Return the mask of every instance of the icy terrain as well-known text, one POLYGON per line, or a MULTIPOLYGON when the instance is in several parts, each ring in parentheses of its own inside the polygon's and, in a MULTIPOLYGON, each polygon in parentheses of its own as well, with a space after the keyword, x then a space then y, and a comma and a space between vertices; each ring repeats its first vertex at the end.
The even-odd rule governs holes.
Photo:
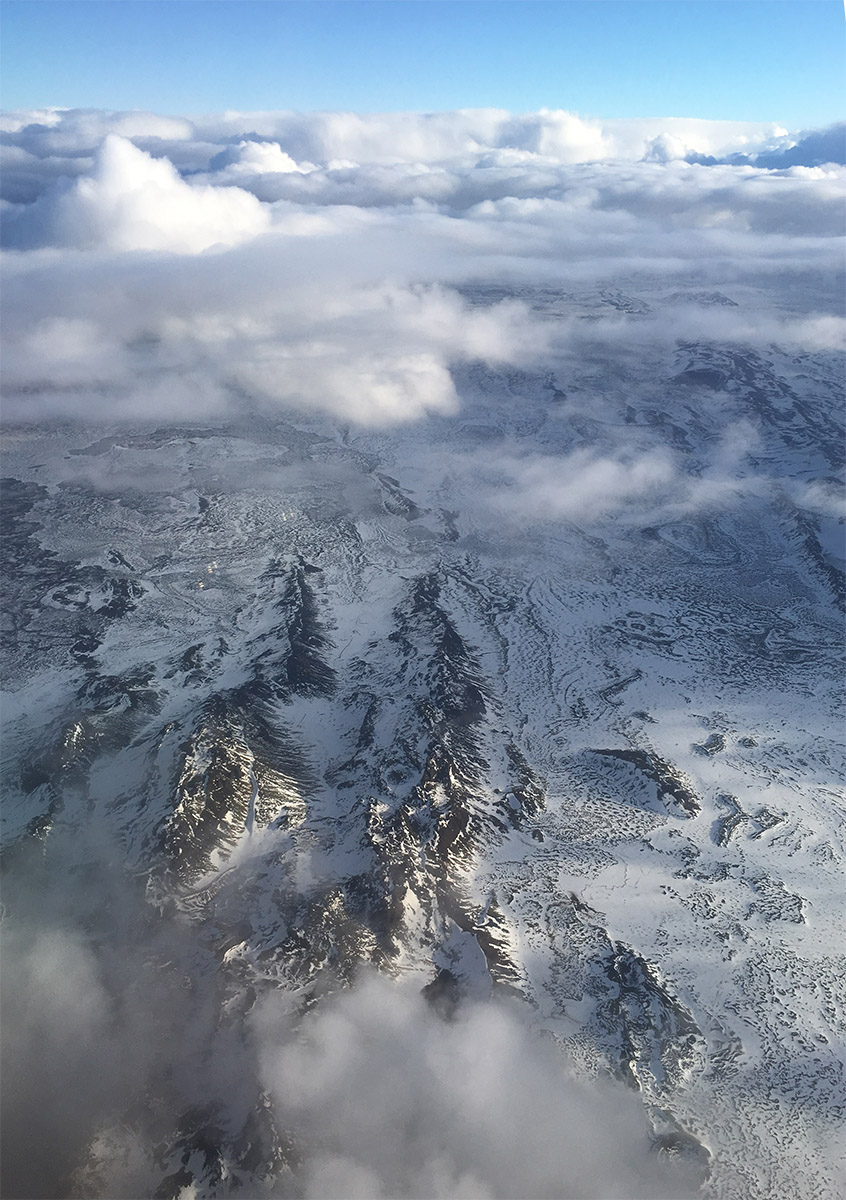
MULTIPOLYGON (((213 324, 176 331, 191 352, 170 370, 177 318, 160 312, 161 336, 128 327, 130 304, 153 305, 149 257, 127 258, 112 298, 92 287, 105 260, 9 264, 15 294, 48 310, 46 281, 115 310, 132 368, 155 399, 147 420, 83 317, 46 315, 23 368, 17 335, 3 471, 4 931, 15 976, 5 1010, 16 1095, 6 1122, 29 1164, 11 1177, 29 1195, 211 1197, 236 1196, 689 1196, 712 1200, 832 1200, 841 1194, 846 1045, 843 742, 843 358, 825 317, 837 288, 804 260, 782 276, 787 234, 764 229, 768 265, 716 288, 714 276, 674 257, 653 271, 649 255, 611 282, 583 260, 569 282, 545 267, 451 268, 454 291, 393 292, 372 302, 394 338, 432 307, 448 373, 418 348, 379 375, 366 312, 346 342, 356 370, 314 368, 329 401, 267 402, 273 374, 306 352, 290 339, 283 360, 262 358, 261 315, 244 314, 236 335, 213 324), (207 415, 193 398, 216 355, 251 360, 225 384, 237 400, 207 415), (504 311, 525 354, 496 345, 504 311), (110 389, 127 401, 120 420, 108 418, 110 389), (579 1144, 597 1138, 598 1152, 579 1164, 579 1144), (89 338, 61 361, 58 341, 89 338), (449 351, 455 322, 470 349, 449 351), (397 417, 394 386, 414 410, 397 417), (79 415, 86 387, 96 416, 79 415), (356 421, 355 379, 367 417, 356 421), (615 1145, 630 1167, 614 1174, 615 1145)), ((256 257, 212 285, 236 293, 256 257)), ((314 339, 339 337, 330 299, 314 339)), ((182 258, 156 268, 178 294, 182 258)), ((818 246, 805 231, 794 239, 811 259, 818 246)))
MULTIPOLYGON (((842 750, 838 698, 842 568, 824 540, 823 522, 785 495, 781 480, 796 443, 834 447, 823 360, 813 418, 789 382, 799 366, 787 356, 726 356, 693 344, 623 380, 594 379, 606 402, 601 421, 579 411, 587 383, 555 380, 469 368, 461 381, 461 418, 399 435, 340 432, 328 422, 264 421, 210 429, 18 430, 7 453, 4 500, 7 546, 7 761, 11 790, 3 807, 6 846, 91 824, 119 845, 133 874, 143 874, 150 907, 178 904, 213 957, 224 1004, 245 1009, 263 988, 283 986, 303 1000, 367 962, 457 997, 513 989, 589 1075, 608 1069, 641 1092, 662 1137, 684 1137, 710 1155, 709 1196, 836 1195, 836 1148, 843 1111, 842 750), (598 455, 622 426, 644 450, 666 434, 687 447, 694 483, 726 419, 743 420, 775 394, 782 402, 755 452, 755 485, 695 508, 653 486, 649 506, 584 520, 524 518, 501 476, 508 445, 598 455)), ((216 1150, 239 1178, 248 1170, 225 1140, 216 1150)))

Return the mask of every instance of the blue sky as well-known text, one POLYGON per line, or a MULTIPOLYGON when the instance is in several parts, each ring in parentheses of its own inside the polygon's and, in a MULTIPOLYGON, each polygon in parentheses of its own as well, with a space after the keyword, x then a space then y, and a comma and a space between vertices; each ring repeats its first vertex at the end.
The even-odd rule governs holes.
POLYGON ((490 106, 526 111, 553 106, 599 117, 680 116, 778 121, 793 129, 826 125, 844 116, 844 10, 842 0, 456 0, 90 0, 2 0, 2 103, 5 108, 46 106, 128 108, 187 114, 234 109, 345 109, 361 111, 430 110, 490 106))

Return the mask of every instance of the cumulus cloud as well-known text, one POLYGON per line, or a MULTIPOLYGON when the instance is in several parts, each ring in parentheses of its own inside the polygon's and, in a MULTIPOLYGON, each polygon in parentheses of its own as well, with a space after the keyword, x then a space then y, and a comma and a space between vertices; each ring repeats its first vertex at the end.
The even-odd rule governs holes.
POLYGON ((778 144, 786 131, 773 124, 671 118, 646 120, 602 120, 556 108, 525 114, 514 114, 498 109, 468 109, 455 112, 358 114, 348 112, 304 113, 276 112, 223 114, 194 119, 195 133, 205 140, 232 138, 246 130, 265 138, 274 138, 293 156, 319 162, 340 159, 381 163, 442 161, 494 149, 555 156, 568 163, 606 158, 639 159, 648 140, 667 129, 698 152, 715 155, 778 144))
MULTIPOLYGON (((0 118, 0 151, 3 155, 2 196, 13 201, 36 199, 40 169, 42 188, 55 177, 55 164, 63 158, 68 174, 74 174, 73 159, 91 160, 104 139, 114 133, 157 157, 166 156, 182 171, 206 172, 253 159, 257 175, 289 170, 289 161, 326 168, 461 165, 492 155, 528 162, 534 160, 559 166, 598 160, 638 161, 660 144, 713 161, 739 153, 746 162, 757 152, 777 152, 801 143, 773 124, 678 119, 603 121, 556 109, 517 115, 496 108, 422 114, 416 113, 360 114, 350 113, 234 112, 190 119, 147 113, 54 109, 6 114, 0 118), (25 176, 21 154, 35 160, 25 176)), ((800 152, 795 163, 810 162, 800 152)), ((823 130, 815 137, 832 138, 823 130)), ((238 170, 237 182, 247 174, 238 170)))
POLYGON ((193 186, 183 181, 168 160, 152 158, 127 139, 110 133, 99 148, 92 173, 62 187, 61 183, 19 213, 10 221, 10 240, 13 247, 50 246, 90 249, 102 247, 117 251, 138 250, 168 250, 191 253, 220 245, 230 245, 261 233, 270 223, 269 214, 252 195, 236 188, 193 186))
MULTIPOLYGON (((804 131, 792 138, 785 130, 769 144, 763 147, 755 147, 745 152, 738 151, 728 156, 723 160, 731 163, 750 163, 760 168, 808 167, 812 168, 827 164, 846 165, 846 123, 840 122, 825 129, 804 131)), ((688 149, 688 156, 693 160, 711 163, 719 161, 715 156, 688 149)))
POLYGON ((222 151, 210 162, 210 170, 217 173, 219 178, 228 177, 236 180, 240 177, 270 174, 287 174, 297 172, 303 173, 316 169, 313 163, 299 164, 275 142, 270 141, 242 140, 236 145, 222 151))
MULTIPOLYGON (((210 1033, 203 1000, 195 1009, 179 969, 172 966, 173 955, 185 957, 186 944, 174 926, 147 921, 135 885, 115 866, 120 852, 106 837, 56 835, 47 856, 37 850, 5 864, 7 904, 1 928, 4 969, 0 978, 3 1007, 2 1110, 4 1137, 2 1194, 22 1197, 71 1195, 70 1178, 95 1130, 149 1086, 166 1087, 166 1062, 184 1036, 189 1071, 200 1068, 198 1045, 210 1033), (191 1033, 192 1011, 198 1022, 196 1040, 191 1033)), ((178 1104, 179 1084, 169 1100, 178 1104)))
POLYGON ((215 416, 238 407, 247 393, 257 405, 326 412, 364 424, 390 424, 455 410, 458 402, 449 366, 475 358, 498 362, 524 362, 544 356, 551 331, 534 321, 523 303, 505 301, 490 308, 475 310, 453 291, 438 287, 367 283, 371 268, 358 262, 360 246, 354 248, 348 279, 343 278, 344 243, 337 246, 335 264, 330 261, 339 234, 306 236, 305 254, 298 251, 302 237, 282 235, 258 257, 250 248, 212 259, 165 262, 158 259, 70 262, 66 272, 45 268, 55 287, 48 292, 25 270, 7 275, 10 289, 18 290, 26 310, 7 312, 5 378, 8 412, 18 417, 93 415, 119 418, 215 416), (314 278, 303 278, 311 265, 314 278))
POLYGON ((457 410, 457 397, 451 377, 445 366, 429 353, 406 355, 360 355, 350 361, 343 349, 317 347, 313 358, 305 351, 292 360, 274 348, 265 361, 242 364, 238 378, 254 393, 304 407, 325 408, 341 417, 352 416, 364 424, 386 424, 416 420, 430 412, 451 413, 457 410))
MULTIPOLYGON (((599 532, 610 523, 639 529, 703 512, 714 513, 729 506, 735 507, 747 497, 765 496, 782 483, 753 465, 751 458, 762 444, 758 428, 749 420, 727 420, 720 437, 710 446, 707 459, 691 461, 682 449, 654 444, 654 439, 626 435, 613 427, 613 411, 594 404, 593 413, 606 421, 594 433, 597 444, 557 454, 546 452, 534 441, 522 438, 522 445, 513 444, 439 457, 453 473, 476 480, 475 492, 465 511, 475 526, 489 535, 505 530, 509 535, 539 531, 563 523, 599 532)), ((828 503, 834 498, 829 488, 828 503)))
POLYGON ((4 1040, 3 1119, 6 1149, 15 1148, 5 1161, 8 1195, 53 1194, 53 1171, 60 1175, 90 1131, 89 1122, 109 1100, 110 1084, 102 1072, 92 1073, 87 1087, 80 1088, 75 1105, 68 1105, 67 1088, 82 1084, 101 1046, 104 1032, 109 1024, 109 998, 101 982, 99 964, 89 945, 73 930, 38 929, 24 948, 17 939, 6 939, 3 1008, 4 1040), (52 1148, 45 1165, 44 1143, 49 1139, 52 1148), (52 1064, 53 1087, 48 1084, 47 1062, 52 1064))

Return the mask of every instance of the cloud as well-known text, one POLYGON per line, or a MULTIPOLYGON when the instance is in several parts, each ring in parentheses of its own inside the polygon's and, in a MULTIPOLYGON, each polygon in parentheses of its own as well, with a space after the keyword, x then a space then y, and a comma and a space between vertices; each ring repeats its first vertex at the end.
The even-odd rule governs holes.
POLYGON ((791 167, 819 167, 827 164, 846 165, 846 123, 840 122, 825 129, 805 131, 792 138, 785 130, 770 146, 752 149, 749 153, 737 152, 720 159, 688 148, 687 155, 691 161, 698 161, 710 164, 721 161, 737 164, 751 164, 759 168, 780 169, 791 167))
POLYGON ((42 158, 19 146, 5 145, 0 148, 0 165, 2 169, 2 181, 0 185, 0 195, 7 204, 30 204, 38 199, 45 189, 61 180, 66 181, 89 172, 93 165, 93 157, 51 155, 47 158, 42 158))
MULTIPOLYGON (((455 294, 436 287, 408 288, 383 287, 336 291, 331 298, 319 294, 305 319, 293 306, 283 313, 284 327, 266 331, 270 336, 250 339, 248 354, 238 350, 237 339, 229 366, 235 380, 250 393, 277 402, 312 409, 323 409, 365 424, 395 424, 418 419, 429 412, 453 413, 459 403, 448 364, 478 358, 491 362, 516 362, 545 353, 544 329, 534 327, 524 306, 506 302, 481 312, 472 310, 455 294)), ((221 333, 212 326, 212 336, 217 340, 221 333)))
MULTIPOLYGON (((427 163, 458 159, 492 149, 515 149, 558 158, 561 162, 575 162, 606 156, 614 148, 599 122, 557 109, 516 116, 499 109, 471 109, 454 112, 358 114, 352 112, 227 114, 222 127, 230 135, 236 128, 248 128, 263 137, 277 139, 292 156, 322 162, 341 159, 382 164, 409 162, 427 163)), ((220 128, 220 118, 213 117, 197 123, 206 136, 214 136, 220 128)))
POLYGON ((185 954, 171 927, 148 924, 133 884, 114 864, 119 860, 119 848, 89 831, 71 837, 56 830, 48 855, 31 848, 5 864, 6 907, 2 929, 4 971, 1 977, 3 1018, 2 1111, 4 1135, 3 1194, 20 1197, 69 1195, 69 1177, 98 1125, 129 1104, 130 1097, 164 1075, 163 1067, 180 1036, 190 1035, 189 1000, 178 973, 161 968, 172 950, 185 954))
POLYGON ((88 1075, 92 1063, 98 1059, 110 1013, 109 998, 101 983, 96 956, 75 931, 42 928, 35 932, 25 947, 16 939, 5 939, 3 1014, 4 1037, 3 1078, 5 1163, 5 1194, 18 1196, 54 1194, 43 1189, 56 1185, 52 1174, 62 1175, 89 1132, 91 1121, 110 1100, 111 1084, 99 1070, 88 1075), (77 1089, 74 1104, 68 1104, 70 1089, 77 1089))
POLYGON ((359 355, 351 361, 342 349, 320 346, 310 358, 307 348, 293 359, 275 350, 262 362, 243 363, 238 373, 237 379, 253 393, 295 406, 323 408, 343 418, 351 416, 363 424, 391 424, 417 420, 431 412, 449 414, 456 411, 458 404, 456 392, 448 369, 431 354, 393 355, 359 355))
POLYGON ((617 1087, 580 1084, 556 1044, 532 1033, 520 1004, 474 1004, 446 1021, 431 1010, 414 986, 403 986, 374 976, 323 1005, 294 1031, 282 1004, 268 996, 255 1016, 262 1082, 274 1101, 278 1119, 304 1151, 299 1171, 307 1198, 318 1200, 343 1194, 373 1197, 580 1197, 680 1197, 695 1193, 695 1181, 670 1171, 651 1151, 641 1104, 617 1087))
POLYGON ((696 165, 676 157, 682 147, 772 144, 784 131, 684 122, 599 122, 552 110, 518 117, 495 109, 443 114, 235 114, 193 119, 79 111, 36 113, 7 121, 4 135, 16 176, 4 217, 4 374, 6 419, 69 417, 181 419, 227 415, 242 406, 325 413, 365 425, 387 425, 453 414, 462 408, 455 370, 470 362, 563 370, 582 353, 630 360, 638 349, 704 338, 762 348, 768 340, 806 350, 836 349, 842 333, 840 259, 833 249, 841 232, 845 171, 795 167, 773 172, 747 165, 696 165), (682 298, 692 283, 738 296, 733 307, 705 306, 682 298), (650 296, 646 310, 630 311, 599 296, 608 287, 650 296), (553 309, 536 298, 540 287, 560 296, 553 309), (499 288, 496 304, 478 298, 489 287, 499 288))
MULTIPOLYGON (((240 183, 252 156, 256 178, 274 172, 272 157, 276 157, 279 173, 289 173, 289 160, 328 170, 362 167, 467 167, 495 155, 501 162, 532 161, 557 167, 602 160, 636 161, 653 153, 659 144, 686 155, 705 156, 709 162, 738 153, 745 163, 757 152, 779 152, 798 143, 786 131, 772 124, 677 119, 602 121, 558 109, 515 115, 502 110, 481 109, 439 113, 390 113, 386 114, 261 112, 215 114, 191 119, 140 112, 105 112, 81 109, 52 109, 2 115, 0 119, 0 150, 3 154, 2 196, 14 202, 34 200, 55 178, 59 162, 65 161, 67 175, 76 174, 73 159, 91 160, 107 135, 118 135, 157 157, 165 156, 183 172, 218 172, 222 163, 237 167, 232 181, 240 183), (263 162, 255 149, 243 149, 243 145, 268 147, 263 162), (278 155, 269 148, 278 145, 278 155)), ((817 136, 836 140, 836 135, 821 130, 817 136)), ((800 153, 797 162, 811 161, 800 153)))
POLYGON ((787 132, 772 124, 671 118, 644 120, 602 120, 558 109, 546 109, 522 115, 496 109, 467 109, 454 112, 358 114, 346 112, 302 113, 279 112, 223 114, 194 119, 195 133, 207 141, 232 139, 246 130, 261 137, 276 139, 291 156, 324 163, 336 158, 375 163, 445 161, 492 150, 512 150, 553 157, 566 164, 603 158, 640 159, 648 140, 666 130, 700 153, 723 154, 758 146, 770 146, 787 132))
POLYGON ((217 182, 273 174, 303 173, 316 169, 313 163, 299 164, 274 141, 241 140, 237 145, 226 148, 214 157, 209 165, 210 171, 217 174, 217 182))
POLYGON ((168 160, 153 158, 122 137, 110 133, 99 148, 92 173, 64 186, 58 185, 15 216, 10 228, 11 244, 17 247, 52 246, 81 249, 108 248, 116 251, 159 250, 194 253, 219 245, 230 245, 259 234, 271 224, 269 214, 252 195, 236 188, 193 186, 183 181, 168 160))
MULTIPOLYGON (((532 439, 513 440, 487 449, 438 455, 442 466, 461 478, 473 478, 476 484, 463 512, 467 519, 487 536, 531 534, 563 523, 599 532, 612 526, 642 529, 699 513, 714 513, 726 508, 736 509, 750 498, 768 496, 782 484, 749 459, 763 445, 758 428, 747 419, 727 419, 720 436, 712 441, 706 460, 690 460, 681 448, 671 449, 636 431, 627 436, 614 426, 613 406, 593 405, 592 413, 605 419, 594 432, 596 444, 557 454, 546 452, 532 439)), ((830 488, 825 497, 830 508, 834 498, 830 488)))
POLYGON ((298 995, 277 987, 263 992, 244 1023, 227 1016, 215 985, 220 965, 183 919, 151 910, 137 879, 121 868, 122 852, 104 831, 54 828, 48 843, 7 862, 3 942, 3 1194, 16 1197, 85 1194, 130 1198, 153 1193, 182 1153, 174 1139, 189 1134, 198 1114, 237 1140, 252 1109, 270 1121, 283 1158, 268 1156, 261 1184, 267 1195, 311 1197, 545 1197, 678 1199, 695 1193, 697 1180, 653 1151, 647 1118, 639 1096, 611 1081, 581 1082, 557 1043, 532 1028, 533 1012, 521 1002, 465 1002, 449 1016, 439 1013, 419 994, 426 978, 395 981, 369 974, 302 1014, 298 995))
POLYGON ((669 486, 677 480, 676 470, 667 452, 660 450, 627 458, 604 456, 592 450, 577 450, 565 457, 536 455, 525 457, 506 457, 495 460, 500 477, 491 490, 490 501, 512 518, 531 521, 596 520, 635 502, 639 512, 648 511, 649 502, 665 496, 669 486))
POLYGON ((410 241, 393 225, 346 208, 314 219, 303 213, 280 213, 271 234, 210 255, 134 254, 118 250, 6 255, 6 294, 18 298, 4 310, 6 415, 19 419, 65 416, 173 419, 220 415, 241 405, 246 394, 254 405, 326 412, 365 424, 389 424, 456 410, 457 398, 449 369, 473 358, 517 364, 545 356, 551 333, 517 300, 475 309, 449 288, 412 282, 427 258, 426 271, 434 266, 433 248, 410 241), (385 282, 386 271, 398 281, 385 282))
MULTIPOLYGON (((544 354, 549 332, 534 323, 524 305, 509 301, 478 312, 454 293, 437 287, 375 286, 300 278, 285 238, 264 255, 260 278, 253 253, 232 252, 223 271, 211 259, 168 269, 158 260, 92 266, 54 279, 60 292, 45 293, 38 284, 26 297, 27 315, 7 323, 5 380, 10 414, 22 417, 94 414, 119 418, 216 415, 238 405, 245 391, 258 404, 329 412, 365 424, 403 423, 431 412, 452 413, 458 404, 449 365, 474 358, 517 363, 544 354), (276 270, 290 270, 288 288, 278 292, 276 270), (74 318, 59 316, 56 310, 80 313, 74 318), (38 319, 31 308, 41 306, 38 319)), ((319 267, 322 255, 305 256, 319 267)))

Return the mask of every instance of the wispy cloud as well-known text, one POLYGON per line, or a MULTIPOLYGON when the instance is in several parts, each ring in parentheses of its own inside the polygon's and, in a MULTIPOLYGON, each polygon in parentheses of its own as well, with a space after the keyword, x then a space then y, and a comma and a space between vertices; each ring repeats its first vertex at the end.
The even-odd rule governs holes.
POLYGON ((680 1197, 696 1193, 696 1182, 682 1170, 673 1170, 651 1153, 640 1103, 617 1087, 578 1083, 569 1062, 556 1046, 533 1036, 520 1004, 471 1006, 446 1023, 429 1008, 416 990, 373 977, 326 1005, 304 1022, 295 1041, 285 1030, 291 1026, 282 1005, 269 997, 253 1021, 259 1037, 262 1079, 288 1129, 308 1148, 299 1171, 309 1199, 321 1200, 342 1194, 372 1197, 554 1197, 560 1200, 589 1196, 680 1197))
POLYGON ((654 1152, 640 1098, 618 1083, 581 1081, 564 1051, 532 1029, 532 1011, 520 1001, 468 1004, 447 1019, 425 1000, 414 977, 402 983, 368 975, 303 1016, 292 993, 266 990, 244 1025, 218 1021, 214 993, 203 973, 215 965, 199 951, 191 928, 174 916, 151 921, 141 894, 115 865, 119 852, 106 839, 77 831, 74 837, 53 836, 46 860, 19 861, 6 876, 15 893, 14 919, 4 924, 4 1188, 10 1195, 95 1194, 128 1198, 150 1194, 161 1182, 161 1153, 194 1111, 239 1130, 251 1108, 262 1111, 285 1155, 264 1163, 266 1194, 328 1200, 332 1197, 565 1197, 606 1196, 676 1200, 696 1194, 698 1177, 654 1152))

